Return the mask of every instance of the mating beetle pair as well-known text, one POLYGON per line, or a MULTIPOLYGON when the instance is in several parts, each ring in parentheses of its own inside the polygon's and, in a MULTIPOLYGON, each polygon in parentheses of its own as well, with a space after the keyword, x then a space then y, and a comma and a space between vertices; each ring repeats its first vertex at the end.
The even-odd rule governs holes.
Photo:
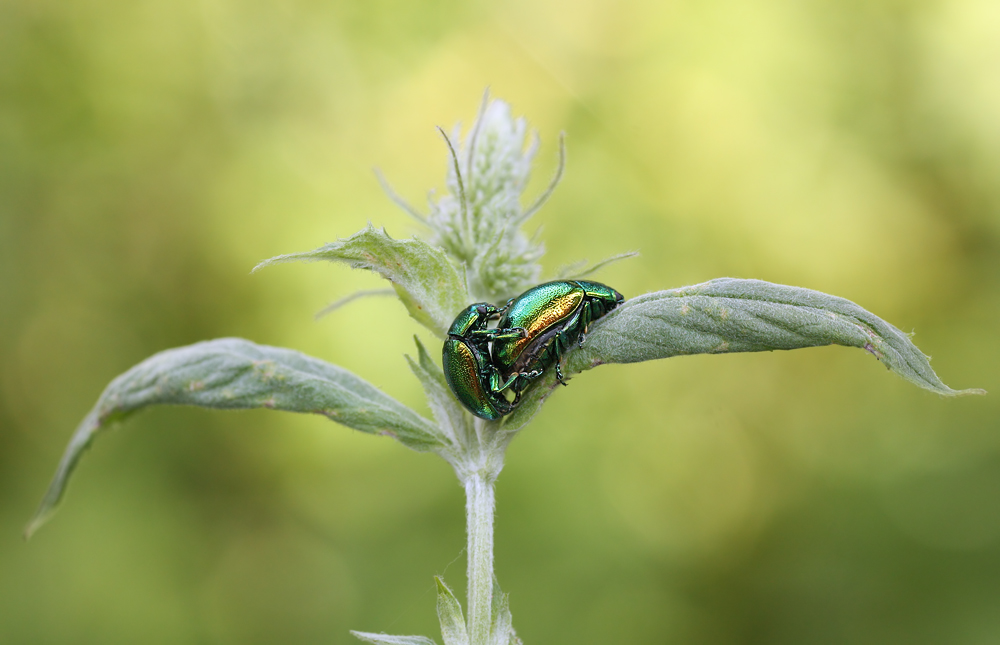
POLYGON ((443 347, 442 360, 445 377, 456 398, 473 414, 486 420, 495 420, 511 412, 519 402, 523 391, 550 366, 555 365, 556 378, 565 385, 560 363, 563 355, 574 343, 582 344, 591 323, 621 304, 625 297, 611 288, 598 282, 571 280, 549 282, 537 286, 510 300, 502 310, 488 303, 473 304, 459 314, 453 323, 443 347), (493 319, 499 319, 495 328, 487 327, 493 319), (513 401, 506 398, 507 389, 514 394, 513 401))

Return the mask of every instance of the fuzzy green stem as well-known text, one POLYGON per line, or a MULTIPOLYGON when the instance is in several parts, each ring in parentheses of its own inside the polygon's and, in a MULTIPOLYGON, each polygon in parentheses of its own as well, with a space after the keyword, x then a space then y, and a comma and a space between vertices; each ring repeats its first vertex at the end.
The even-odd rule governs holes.
POLYGON ((467 526, 468 540, 467 544, 468 566, 468 631, 471 645, 487 645, 490 636, 493 581, 493 520, 495 503, 493 481, 483 473, 477 472, 470 475, 465 482, 467 501, 467 526))

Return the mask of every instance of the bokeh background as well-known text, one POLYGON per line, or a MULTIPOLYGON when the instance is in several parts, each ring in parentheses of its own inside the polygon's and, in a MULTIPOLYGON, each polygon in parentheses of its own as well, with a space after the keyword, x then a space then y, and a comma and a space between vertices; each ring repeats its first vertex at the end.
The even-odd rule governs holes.
POLYGON ((629 296, 723 276, 754 277, 849 297, 915 336, 949 386, 991 389, 990 396, 945 400, 890 375, 864 352, 837 347, 770 354, 689 357, 589 371, 558 392, 512 446, 498 486, 497 569, 525 643, 813 643, 1000 643, 1000 107, 1000 5, 994 0, 577 0, 316 2, 311 0, 3 0, 0 4, 0 643, 352 643, 347 629, 438 635, 432 574, 465 589, 463 494, 445 462, 313 417, 164 408, 143 412, 98 441, 73 480, 61 513, 28 544, 20 536, 73 429, 110 379, 155 351, 213 337, 238 336, 300 350, 346 366, 408 404, 426 410, 403 358, 421 330, 392 298, 368 298, 316 322, 312 314, 353 290, 379 287, 378 279, 331 265, 288 265, 248 275, 260 258, 313 248, 375 222, 398 238, 422 231, 383 195, 370 169, 378 165, 407 199, 422 205, 427 188, 441 187, 447 158, 434 126, 472 121, 485 87, 528 118, 543 138, 531 194, 541 190, 555 166, 557 133, 566 131, 569 157, 565 181, 531 226, 544 226, 547 269, 634 249, 643 254, 598 276, 629 296))

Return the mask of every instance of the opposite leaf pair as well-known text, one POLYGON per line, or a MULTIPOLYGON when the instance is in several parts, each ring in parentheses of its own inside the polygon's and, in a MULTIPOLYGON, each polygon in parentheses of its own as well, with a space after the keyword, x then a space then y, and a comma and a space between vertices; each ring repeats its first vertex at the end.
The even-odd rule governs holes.
MULTIPOLYGON (((437 607, 444 645, 471 645, 461 605, 451 590, 440 577, 435 576, 438 594, 437 607)), ((494 577, 493 598, 493 618, 487 645, 523 645, 513 628, 508 595, 502 592, 494 577)), ((353 635, 364 641, 378 645, 436 645, 435 640, 421 636, 399 636, 351 631, 353 635)))

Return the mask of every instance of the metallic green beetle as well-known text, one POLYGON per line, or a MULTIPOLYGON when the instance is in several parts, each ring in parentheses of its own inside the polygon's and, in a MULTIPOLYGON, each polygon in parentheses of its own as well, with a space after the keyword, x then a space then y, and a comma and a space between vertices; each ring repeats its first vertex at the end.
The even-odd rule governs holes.
POLYGON ((624 300, 622 294, 604 284, 581 280, 566 280, 545 283, 532 288, 508 302, 498 323, 499 328, 520 328, 525 334, 516 336, 499 336, 494 339, 491 356, 493 367, 499 371, 498 382, 503 380, 503 388, 510 387, 517 397, 527 387, 528 383, 554 363, 557 380, 565 385, 560 363, 563 355, 573 343, 582 345, 591 323, 620 305, 624 300))
POLYGON ((448 338, 444 343, 442 353, 442 365, 447 383, 458 400, 474 415, 487 420, 495 420, 509 413, 519 401, 519 394, 515 394, 514 401, 508 401, 503 392, 514 382, 516 375, 504 382, 490 360, 489 342, 499 339, 520 338, 524 333, 524 329, 487 328, 489 321, 500 316, 503 311, 488 303, 475 303, 459 313, 448 332, 448 338))

